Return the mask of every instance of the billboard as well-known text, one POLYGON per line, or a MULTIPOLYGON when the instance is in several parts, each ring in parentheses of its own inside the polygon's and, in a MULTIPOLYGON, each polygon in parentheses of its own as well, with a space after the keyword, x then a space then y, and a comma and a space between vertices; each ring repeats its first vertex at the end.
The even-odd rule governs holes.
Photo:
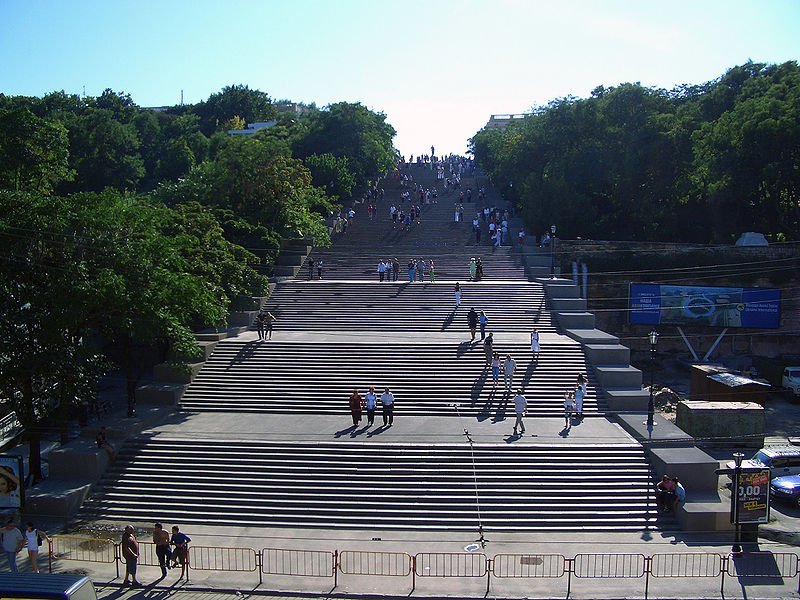
POLYGON ((769 523, 769 496, 770 468, 754 470, 742 469, 739 474, 738 495, 738 524, 755 523, 769 523))
POLYGON ((767 288, 742 288, 649 284, 631 283, 629 289, 629 311, 631 324, 724 327, 738 327, 776 329, 780 326, 781 293, 779 289, 767 288))
POLYGON ((4 455, 0 455, 0 509, 11 508, 20 508, 22 505, 22 497, 23 487, 21 483, 22 479, 22 460, 20 456, 4 455))

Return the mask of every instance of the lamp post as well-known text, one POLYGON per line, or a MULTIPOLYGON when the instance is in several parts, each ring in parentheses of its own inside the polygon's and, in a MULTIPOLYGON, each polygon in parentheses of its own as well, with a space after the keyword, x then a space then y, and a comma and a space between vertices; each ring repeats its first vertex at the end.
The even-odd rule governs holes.
POLYGON ((550 277, 552 280, 555 276, 555 266, 554 253, 555 245, 556 225, 554 224, 550 226, 551 237, 550 241, 551 251, 551 260, 550 277))
POLYGON ((657 350, 657 346, 659 334, 656 330, 652 330, 648 335, 648 338, 650 346, 650 388, 648 406, 648 415, 646 423, 649 432, 652 432, 653 427, 655 426, 654 419, 654 413, 655 409, 654 404, 654 380, 655 362, 657 350))
POLYGON ((735 452, 733 456, 735 463, 733 492, 732 495, 732 509, 731 507, 732 518, 735 528, 735 536, 734 543, 730 552, 736 555, 742 553, 739 518, 739 503, 738 499, 739 493, 739 486, 742 462, 745 455, 741 452, 735 452))

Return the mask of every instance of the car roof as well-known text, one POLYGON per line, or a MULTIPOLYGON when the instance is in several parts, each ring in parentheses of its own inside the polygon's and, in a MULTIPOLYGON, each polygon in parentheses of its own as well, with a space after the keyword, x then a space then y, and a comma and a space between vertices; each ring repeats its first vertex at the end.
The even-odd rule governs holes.
POLYGON ((765 447, 758 451, 771 457, 780 456, 800 456, 800 447, 792 446, 772 446, 768 447, 765 447))

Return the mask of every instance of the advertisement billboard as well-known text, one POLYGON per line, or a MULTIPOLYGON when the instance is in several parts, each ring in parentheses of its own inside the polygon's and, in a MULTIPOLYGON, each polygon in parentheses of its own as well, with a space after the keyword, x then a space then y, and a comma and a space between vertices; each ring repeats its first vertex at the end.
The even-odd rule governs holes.
POLYGON ((23 499, 22 495, 24 487, 21 485, 22 477, 22 460, 20 456, 6 455, 0 455, 0 509, 9 508, 21 508, 23 499))
POLYGON ((769 496, 770 468, 751 470, 742 469, 739 474, 738 497, 738 524, 759 523, 769 523, 769 496))
POLYGON ((632 283, 629 288, 629 311, 631 324, 724 327, 737 327, 775 329, 780 326, 781 294, 779 289, 767 288, 741 288, 698 286, 685 286, 632 283))

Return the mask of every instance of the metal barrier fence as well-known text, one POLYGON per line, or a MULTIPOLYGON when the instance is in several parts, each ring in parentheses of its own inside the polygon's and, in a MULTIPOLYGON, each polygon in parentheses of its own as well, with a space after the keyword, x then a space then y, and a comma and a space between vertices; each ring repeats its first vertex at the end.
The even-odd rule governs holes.
MULTIPOLYGON (((800 577, 800 556, 790 552, 759 552, 723 555, 716 553, 659 553, 648 556, 636 553, 578 554, 572 559, 559 554, 498 554, 491 558, 482 553, 419 553, 412 556, 403 552, 379 552, 354 550, 334 551, 275 548, 265 548, 259 551, 249 548, 201 546, 191 546, 186 571, 199 570, 225 572, 258 572, 259 583, 263 583, 263 575, 306 578, 334 578, 334 589, 338 583, 338 573, 352 576, 411 577, 413 593, 417 577, 434 578, 487 578, 486 589, 488 593, 492 579, 559 579, 567 576, 567 596, 571 591, 572 577, 579 579, 645 579, 644 598, 648 598, 650 579, 687 578, 720 578, 720 593, 724 588, 725 577, 791 579, 800 577)), ((107 539, 56 535, 48 545, 51 573, 53 560, 115 564, 118 578, 120 564, 124 563, 119 544, 107 539)), ((159 566, 152 542, 139 542, 141 566, 159 566)))

